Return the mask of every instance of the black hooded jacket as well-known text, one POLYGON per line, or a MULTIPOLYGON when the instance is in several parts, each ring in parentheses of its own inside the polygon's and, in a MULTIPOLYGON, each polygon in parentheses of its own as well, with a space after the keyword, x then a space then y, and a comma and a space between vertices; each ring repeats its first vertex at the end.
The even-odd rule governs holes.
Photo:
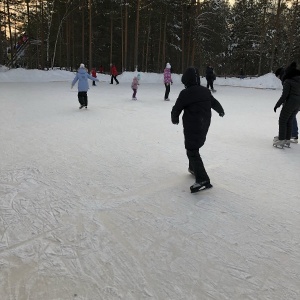
POLYGON ((200 85, 200 79, 198 69, 190 66, 184 73, 181 80, 186 88, 181 91, 176 102, 171 111, 171 119, 173 124, 179 124, 179 117, 182 111, 184 111, 182 118, 183 122, 185 141, 185 148, 191 150, 198 149, 204 145, 211 120, 211 108, 216 111, 222 116, 224 115, 224 111, 221 105, 212 95, 208 89, 200 85))
POLYGON ((276 105, 276 107, 280 107, 282 104, 287 106, 293 109, 298 109, 299 111, 300 105, 300 70, 296 69, 296 63, 292 63, 285 71, 284 75, 282 77, 283 89, 282 94, 276 105))

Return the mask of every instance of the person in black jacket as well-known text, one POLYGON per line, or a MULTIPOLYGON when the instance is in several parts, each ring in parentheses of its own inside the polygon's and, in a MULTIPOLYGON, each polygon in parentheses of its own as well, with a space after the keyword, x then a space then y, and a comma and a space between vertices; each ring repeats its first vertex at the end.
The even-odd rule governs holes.
MULTIPOLYGON (((297 112, 292 121, 292 130, 291 137, 290 141, 293 143, 298 143, 298 128, 297 117, 296 119, 297 112)), ((286 79, 286 71, 282 66, 275 71, 275 76, 281 80, 283 86, 283 80, 286 79)), ((291 66, 296 68, 295 63, 292 63, 289 68, 287 68, 288 73, 291 68, 291 66)), ((273 138, 276 139, 278 139, 278 137, 273 138)))
POLYGON ((280 98, 277 102, 274 108, 274 113, 282 104, 282 107, 279 118, 279 136, 274 138, 273 143, 274 146, 280 146, 289 145, 292 133, 292 124, 293 120, 298 112, 300 108, 300 70, 297 69, 297 65, 294 61, 289 67, 287 67, 282 77, 283 87, 282 94, 280 98))
POLYGON ((222 118, 224 115, 224 111, 221 105, 212 95, 208 89, 200 85, 199 69, 190 66, 184 73, 181 80, 185 87, 185 89, 181 91, 171 112, 171 120, 173 124, 179 124, 179 117, 182 111, 184 111, 182 119, 183 123, 185 142, 186 153, 189 160, 189 172, 195 175, 196 182, 190 187, 191 192, 193 193, 206 188, 211 188, 210 179, 204 167, 201 157, 198 150, 204 145, 211 120, 211 108, 218 112, 222 118))
POLYGON ((216 91, 213 86, 213 83, 216 78, 213 68, 211 65, 208 65, 206 69, 206 73, 207 87, 208 88, 210 87, 212 92, 215 92, 216 91))

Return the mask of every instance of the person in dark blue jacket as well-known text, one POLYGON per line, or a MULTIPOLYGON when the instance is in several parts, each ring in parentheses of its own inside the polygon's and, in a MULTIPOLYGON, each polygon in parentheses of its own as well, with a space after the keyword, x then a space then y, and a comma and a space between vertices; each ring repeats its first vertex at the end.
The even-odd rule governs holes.
POLYGON ((185 145, 187 156, 189 160, 189 172, 195 175, 196 182, 190 187, 191 192, 193 193, 206 188, 211 188, 210 179, 206 171, 199 153, 199 149, 204 145, 211 120, 211 108, 218 112, 221 117, 225 116, 223 108, 216 98, 214 98, 208 89, 200 85, 200 78, 198 69, 194 67, 189 67, 184 73, 181 80, 185 87, 185 89, 181 91, 176 102, 171 111, 171 120, 173 124, 179 124, 179 117, 182 111, 184 112, 182 118, 184 131, 185 145))
POLYGON ((87 92, 89 88, 88 80, 86 79, 89 79, 93 81, 98 81, 100 80, 90 75, 85 68, 85 64, 81 63, 76 75, 72 82, 71 87, 72 89, 78 80, 78 100, 80 104, 79 110, 80 109, 84 108, 83 107, 87 108, 88 104, 88 101, 87 92))

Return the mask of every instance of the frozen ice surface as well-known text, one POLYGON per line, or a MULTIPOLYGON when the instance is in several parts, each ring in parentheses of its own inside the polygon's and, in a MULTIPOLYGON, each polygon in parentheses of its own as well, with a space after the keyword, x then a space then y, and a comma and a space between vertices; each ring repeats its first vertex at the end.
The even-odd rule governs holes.
POLYGON ((181 89, 180 76, 175 75, 169 102, 163 101, 164 87, 161 74, 142 74, 136 102, 131 100, 132 92, 130 86, 133 74, 127 73, 119 76, 120 85, 109 85, 109 76, 98 75, 101 82, 88 91, 89 105, 88 110, 78 110, 77 88, 69 89, 74 73, 60 71, 17 70, 0 72, 1 109, 0 114, 0 300, 82 300, 140 299, 177 300, 251 300, 300 300, 300 247, 299 243, 300 221, 300 145, 292 144, 290 149, 277 149, 272 146, 272 141, 278 130, 278 114, 273 113, 273 108, 281 93, 281 84, 272 73, 256 79, 217 79, 215 96, 225 108, 225 117, 221 118, 214 112, 206 143, 200 152, 214 188, 192 195, 188 188, 195 180, 187 171, 187 159, 185 154, 181 120, 178 126, 171 124, 170 112, 181 89))

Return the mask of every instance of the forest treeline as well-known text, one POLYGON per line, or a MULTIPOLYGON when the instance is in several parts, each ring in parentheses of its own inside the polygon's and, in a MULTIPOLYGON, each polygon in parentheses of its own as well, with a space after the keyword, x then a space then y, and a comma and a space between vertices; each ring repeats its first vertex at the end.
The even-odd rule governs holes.
POLYGON ((104 66, 104 71, 108 71, 110 63, 114 63, 120 71, 130 71, 137 70, 145 72, 161 72, 167 61, 171 63, 173 72, 180 73, 188 66, 195 65, 203 72, 207 64, 212 64, 218 75, 237 74, 242 67, 246 74, 259 75, 273 71, 278 67, 287 65, 292 61, 300 61, 300 21, 299 0, 236 0, 232 6, 227 0, 48 0, 0 0, 0 64, 12 67, 23 66, 29 68, 49 68, 58 67, 72 70, 77 68, 83 62, 90 68, 104 66))

